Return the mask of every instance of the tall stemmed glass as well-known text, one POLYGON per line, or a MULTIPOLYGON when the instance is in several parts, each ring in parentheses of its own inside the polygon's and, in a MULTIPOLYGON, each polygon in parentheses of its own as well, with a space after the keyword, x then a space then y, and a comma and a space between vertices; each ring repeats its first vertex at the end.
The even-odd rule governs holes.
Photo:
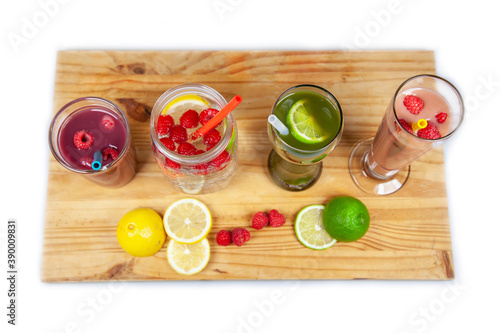
POLYGON ((378 195, 389 195, 401 189, 408 179, 410 172, 410 164, 428 151, 438 146, 451 137, 462 124, 464 113, 464 107, 462 97, 456 88, 449 81, 434 75, 425 74, 412 77, 403 82, 396 91, 390 103, 374 138, 361 141, 352 147, 349 160, 349 169, 351 177, 358 187, 369 194, 378 195))
POLYGON ((268 158, 268 169, 271 179, 281 188, 291 191, 302 191, 314 185, 320 177, 322 170, 322 160, 333 151, 341 139, 343 128, 343 115, 341 107, 338 101, 328 90, 315 85, 303 84, 289 88, 278 97, 271 113, 284 124, 290 126, 290 133, 284 134, 279 133, 275 127, 268 123, 268 134, 273 146, 268 158), (315 123, 325 139, 317 143, 301 142, 294 138, 292 126, 287 120, 290 114, 296 105, 302 105, 302 101, 304 107, 315 123))

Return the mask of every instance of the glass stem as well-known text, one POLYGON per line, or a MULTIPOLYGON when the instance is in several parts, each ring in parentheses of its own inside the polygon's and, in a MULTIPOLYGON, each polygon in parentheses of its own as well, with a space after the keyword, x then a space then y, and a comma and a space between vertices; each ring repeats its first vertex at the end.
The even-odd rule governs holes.
POLYGON ((376 162, 374 158, 371 147, 366 153, 363 160, 363 168, 367 175, 375 179, 379 179, 383 180, 392 178, 399 170, 390 170, 383 168, 380 164, 376 162))

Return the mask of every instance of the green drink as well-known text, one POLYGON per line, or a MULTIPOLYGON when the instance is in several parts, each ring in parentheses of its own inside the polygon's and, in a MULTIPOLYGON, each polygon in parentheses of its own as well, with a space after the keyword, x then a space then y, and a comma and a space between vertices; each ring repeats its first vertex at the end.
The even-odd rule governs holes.
POLYGON ((278 118, 288 129, 289 133, 285 135, 279 132, 272 126, 268 124, 268 131, 274 150, 269 154, 268 165, 269 172, 274 182, 284 189, 295 191, 303 190, 313 185, 318 179, 322 170, 321 160, 333 150, 340 140, 343 127, 343 119, 340 105, 333 95, 323 88, 312 85, 300 85, 291 88, 284 92, 275 103, 272 114, 278 118))
POLYGON ((275 107, 274 114, 281 121, 289 128, 290 132, 288 135, 279 134, 282 140, 289 145, 298 149, 309 151, 321 149, 333 140, 339 131, 341 119, 340 113, 334 104, 321 94, 310 91, 297 91, 289 94, 282 98, 275 107), (298 118, 303 121, 298 124, 299 128, 302 125, 311 128, 317 128, 315 140, 309 140, 300 135, 294 125, 294 118, 298 118), (303 113, 293 117, 294 113, 302 113, 303 113))

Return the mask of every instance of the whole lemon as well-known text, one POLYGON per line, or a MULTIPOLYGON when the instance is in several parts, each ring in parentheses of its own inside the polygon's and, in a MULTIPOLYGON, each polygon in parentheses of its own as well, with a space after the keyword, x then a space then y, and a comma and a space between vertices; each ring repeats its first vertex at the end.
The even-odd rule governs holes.
POLYGON ((148 208, 139 208, 130 211, 123 216, 119 222, 117 229, 117 238, 120 245, 126 252, 133 256, 140 257, 145 257, 153 255, 161 249, 165 241, 166 237, 163 225, 163 220, 160 215, 153 210, 148 208))

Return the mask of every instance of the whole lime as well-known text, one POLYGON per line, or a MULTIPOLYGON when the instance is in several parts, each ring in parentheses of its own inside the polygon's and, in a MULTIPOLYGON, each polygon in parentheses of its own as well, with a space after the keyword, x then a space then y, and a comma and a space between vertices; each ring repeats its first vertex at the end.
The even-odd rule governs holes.
POLYGON ((370 222, 370 216, 366 207, 360 200, 349 196, 341 196, 333 199, 326 205, 323 214, 323 222, 325 229, 330 236, 340 242, 350 242, 355 241, 363 237, 369 228, 370 222))

